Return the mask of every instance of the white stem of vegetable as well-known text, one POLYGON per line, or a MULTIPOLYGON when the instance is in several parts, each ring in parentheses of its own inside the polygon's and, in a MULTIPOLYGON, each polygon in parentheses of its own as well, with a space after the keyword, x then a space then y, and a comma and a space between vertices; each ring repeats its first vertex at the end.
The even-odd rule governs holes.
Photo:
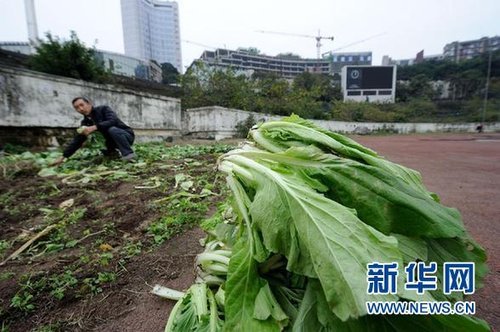
POLYGON ((229 263, 229 258, 225 256, 217 254, 213 252, 206 252, 199 254, 197 257, 197 264, 201 264, 213 262, 218 262, 228 266, 229 263))
POLYGON ((218 263, 213 263, 202 267, 204 270, 212 274, 221 275, 226 275, 228 271, 228 267, 229 266, 218 263))
POLYGON ((161 297, 173 300, 178 300, 182 298, 185 294, 185 293, 166 287, 159 285, 155 285, 151 293, 161 297))

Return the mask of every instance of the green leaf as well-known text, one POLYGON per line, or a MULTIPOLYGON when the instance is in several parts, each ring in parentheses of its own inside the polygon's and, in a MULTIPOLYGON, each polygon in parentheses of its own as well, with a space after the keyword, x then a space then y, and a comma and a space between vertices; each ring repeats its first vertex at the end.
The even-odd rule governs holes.
POLYGON ((403 256, 403 261, 406 265, 406 263, 413 262, 417 260, 424 261, 428 261, 428 251, 426 242, 422 239, 409 237, 399 234, 390 234, 398 239, 398 247, 403 256))
POLYGON ((193 284, 185 294, 176 304, 172 310, 169 319, 165 328, 165 332, 203 331, 210 332, 214 332, 221 331, 223 323, 219 316, 214 296, 211 290, 203 283, 199 284, 193 284))
MULTIPOLYGON (((233 154, 224 159, 222 163, 226 163, 226 170, 232 169, 235 174, 245 176, 244 172, 250 172, 254 180, 252 189, 255 194, 249 210, 253 225, 260 230, 267 250, 285 255, 288 260, 287 270, 299 274, 319 279, 331 310, 343 320, 353 317, 358 317, 366 313, 365 301, 397 300, 396 295, 367 295, 366 266, 374 261, 383 262, 403 262, 395 238, 386 236, 360 221, 352 210, 326 198, 308 187, 296 174, 283 174, 269 169, 254 161, 239 155, 233 154)), ((229 283, 226 291, 230 290, 229 283)))
MULTIPOLYGON (((318 299, 318 294, 313 287, 312 282, 309 282, 306 288, 305 294, 298 311, 297 317, 294 321, 294 325, 292 327, 292 331, 295 332, 320 331, 325 331, 325 327, 319 322, 317 310, 318 299)), ((320 293, 319 295, 324 296, 320 293)))
POLYGON ((41 169, 38 173, 38 176, 43 177, 55 176, 59 173, 54 169, 56 168, 51 167, 49 168, 45 168, 41 169))
POLYGON ((312 144, 326 152, 361 162, 384 170, 395 176, 399 177, 417 190, 433 198, 433 194, 427 191, 422 182, 421 175, 416 171, 394 163, 390 162, 379 156, 375 152, 360 145, 338 134, 330 133, 324 130, 317 130, 317 127, 306 122, 298 117, 291 117, 282 121, 274 121, 261 124, 258 128, 250 131, 250 135, 254 141, 267 150, 271 152, 280 152, 292 147, 308 146, 312 144))
POLYGON ((400 178, 382 169, 351 160, 324 153, 313 146, 291 148, 281 153, 272 153, 256 150, 244 151, 240 153, 263 163, 267 160, 270 167, 282 173, 300 172, 302 180, 310 187, 318 191, 325 192, 325 196, 347 207, 356 209, 359 218, 364 222, 374 227, 385 234, 398 233, 410 236, 443 237, 450 237, 463 236, 465 232, 459 212, 455 209, 443 206, 424 193, 400 178))
POLYGON ((381 332, 411 332, 434 331, 444 331, 467 332, 471 331, 484 332, 490 331, 488 325, 483 321, 474 317, 455 315, 376 315, 364 316, 357 319, 353 319, 343 322, 339 319, 325 310, 326 305, 326 300, 321 292, 321 288, 317 280, 310 280, 307 286, 305 295, 300 308, 298 317, 295 321, 293 327, 293 332, 319 331, 352 332, 364 332, 368 331, 381 332))
POLYGON ((180 186, 183 190, 188 191, 194 184, 194 182, 192 181, 184 181, 180 183, 180 186))
POLYGON ((219 169, 228 174, 227 181, 233 193, 235 211, 241 223, 233 229, 231 241, 239 238, 231 256, 225 291, 225 331, 263 331, 290 328, 296 331, 488 331, 488 325, 483 321, 465 316, 398 316, 366 315, 366 301, 455 301, 463 298, 458 292, 448 295, 442 294, 442 265, 446 262, 474 262, 476 267, 476 284, 479 288, 487 272, 485 251, 468 237, 458 211, 441 205, 437 196, 426 189, 418 172, 385 160, 375 152, 339 134, 329 132, 293 115, 285 120, 265 123, 251 130, 250 135, 259 148, 247 145, 220 158, 219 169), (414 291, 402 290, 404 282, 404 264, 415 261, 437 262, 438 290, 419 295, 414 291), (399 263, 398 294, 379 295, 367 294, 367 263, 399 263))
POLYGON ((475 332, 486 332, 490 330, 486 322, 476 318, 463 315, 417 315, 409 316, 399 315, 384 316, 388 325, 389 325, 396 331, 422 332, 423 331, 443 331, 466 332, 474 331, 475 332))
POLYGON ((270 288, 268 283, 265 284, 259 291, 256 298, 254 312, 254 318, 261 320, 266 320, 271 317, 278 322, 283 326, 286 326, 288 323, 288 317, 282 309, 273 294, 270 288))
POLYGON ((252 242, 245 237, 241 237, 233 249, 233 254, 230 261, 227 281, 225 288, 225 313, 226 321, 224 327, 224 331, 257 331, 261 332, 272 331, 280 331, 279 324, 273 319, 261 320, 254 318, 256 300, 260 290, 266 283, 258 274, 258 263, 253 258, 252 242))
POLYGON ((180 173, 175 175, 175 183, 174 188, 177 188, 179 184, 187 179, 187 177, 184 173, 180 173))
POLYGON ((452 239, 429 239, 426 241, 428 246, 428 261, 436 262, 438 267, 436 275, 438 276, 438 291, 432 292, 433 296, 438 300, 444 301, 449 300, 451 301, 463 299, 462 293, 453 292, 452 294, 448 295, 443 294, 442 289, 443 264, 446 262, 474 262, 475 266, 475 288, 478 289, 483 286, 483 280, 488 272, 488 268, 486 264, 486 254, 483 248, 470 238, 454 238, 452 239))

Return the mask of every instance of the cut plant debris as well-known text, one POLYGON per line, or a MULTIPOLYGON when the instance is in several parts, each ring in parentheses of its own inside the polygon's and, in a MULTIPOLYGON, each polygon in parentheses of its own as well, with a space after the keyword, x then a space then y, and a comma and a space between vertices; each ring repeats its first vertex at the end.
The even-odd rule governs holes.
MULTIPOLYGON (((103 329, 107 322, 116 322, 133 308, 139 307, 132 302, 140 297, 126 295, 143 294, 148 284, 168 274, 172 278, 185 277, 181 271, 186 270, 186 284, 191 267, 188 260, 198 251, 197 239, 190 239, 202 232, 197 227, 217 209, 228 193, 222 176, 213 171, 219 156, 236 146, 219 143, 169 146, 163 143, 138 143, 133 146, 139 158, 136 163, 126 163, 121 160, 103 157, 100 150, 105 147, 89 140, 89 144, 62 164, 52 167, 48 166, 61 155, 61 151, 15 151, 9 148, 0 157, 0 226, 0 331, 54 331, 103 329), (186 238, 180 246, 169 246, 177 237, 186 238), (168 267, 158 266, 165 261, 171 262, 168 267), (173 259, 163 259, 167 252, 173 259)), ((199 261, 201 266, 208 264, 226 252, 216 251, 199 261)), ((206 309, 214 308, 210 288, 200 288, 194 297, 205 291, 207 295, 206 309)), ((221 293, 212 293, 214 301, 220 301, 221 293)), ((161 318, 147 323, 162 325, 161 318)), ((178 298, 185 293, 165 293, 178 298)), ((225 258, 219 267, 227 265, 229 258, 225 258)), ((205 277, 206 282, 215 282, 215 278, 205 277)), ((222 275, 218 283, 225 281, 222 275)))
POLYGON ((232 193, 231 206, 207 237, 204 252, 197 257, 197 282, 181 295, 170 315, 165 331, 465 331, 490 331, 486 321, 473 317, 458 315, 404 315, 368 315, 366 303, 370 301, 410 302, 415 301, 461 301, 465 298, 459 293, 446 294, 443 289, 442 265, 446 262, 471 262, 475 264, 475 286, 480 288, 487 270, 485 252, 466 232, 458 210, 442 205, 438 196, 426 189, 418 172, 386 160, 375 152, 342 135, 325 130, 296 116, 261 124, 251 130, 246 144, 221 156, 217 168, 226 175, 226 182, 232 193), (436 273, 438 289, 421 293, 404 289, 404 266, 412 262, 437 263, 440 273, 436 273), (398 292, 384 294, 368 294, 367 267, 373 262, 398 264, 398 292))

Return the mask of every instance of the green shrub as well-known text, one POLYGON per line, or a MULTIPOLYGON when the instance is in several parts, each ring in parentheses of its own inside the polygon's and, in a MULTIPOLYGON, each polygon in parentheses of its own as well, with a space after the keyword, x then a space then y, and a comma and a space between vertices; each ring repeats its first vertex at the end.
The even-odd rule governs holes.
POLYGON ((37 53, 30 58, 29 64, 32 69, 46 73, 101 83, 106 80, 106 73, 102 66, 97 61, 94 56, 94 50, 86 47, 79 39, 74 31, 71 31, 70 40, 62 40, 58 37, 54 37, 49 33, 46 34, 47 41, 42 41, 36 49, 37 53))
POLYGON ((256 121, 252 113, 244 120, 238 122, 235 127, 237 132, 237 137, 242 138, 246 138, 250 129, 256 124, 256 121))

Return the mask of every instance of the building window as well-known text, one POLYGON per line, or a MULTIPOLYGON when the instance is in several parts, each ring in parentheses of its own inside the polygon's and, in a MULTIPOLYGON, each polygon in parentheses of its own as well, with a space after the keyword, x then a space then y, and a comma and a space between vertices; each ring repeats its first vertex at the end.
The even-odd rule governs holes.
POLYGON ((341 56, 340 59, 341 62, 345 62, 345 57, 343 56, 341 56))
POLYGON ((348 59, 349 62, 352 62, 353 61, 353 57, 351 56, 349 56, 348 59))

